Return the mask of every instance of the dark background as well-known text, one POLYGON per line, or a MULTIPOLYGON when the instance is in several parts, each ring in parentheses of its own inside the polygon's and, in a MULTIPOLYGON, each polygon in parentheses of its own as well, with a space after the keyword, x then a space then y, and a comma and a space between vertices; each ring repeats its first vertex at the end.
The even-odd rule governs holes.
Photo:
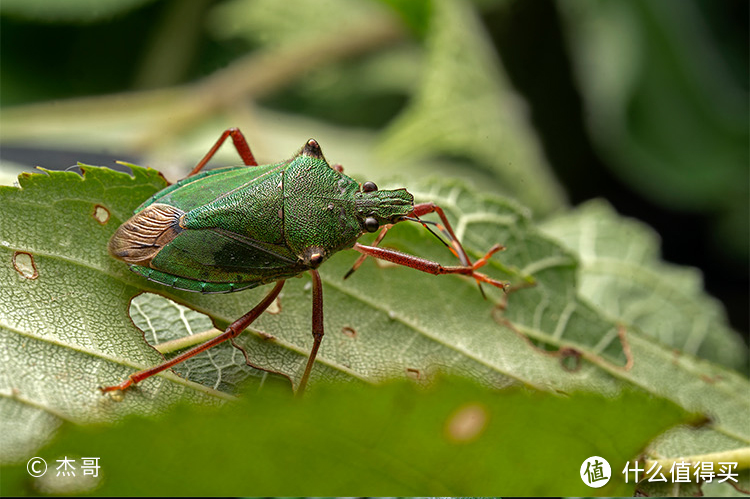
MULTIPOLYGON (((642 220, 652 226, 661 236, 663 257, 673 263, 698 267, 703 271, 706 289, 725 303, 732 326, 748 338, 750 289, 748 261, 725 250, 712 235, 712 226, 717 221, 712 213, 676 211, 650 201, 612 174, 602 159, 598 156, 584 127, 581 97, 574 83, 570 58, 566 50, 557 7, 554 1, 515 2, 512 8, 502 13, 490 12, 485 16, 485 22, 514 84, 531 105, 534 124, 544 143, 545 150, 558 177, 564 185, 573 205, 597 197, 605 197, 614 205, 619 213, 642 220)), ((696 2, 724 49, 746 64, 737 68, 738 78, 748 88, 748 67, 750 40, 748 36, 749 3, 740 1, 714 2, 696 2)))

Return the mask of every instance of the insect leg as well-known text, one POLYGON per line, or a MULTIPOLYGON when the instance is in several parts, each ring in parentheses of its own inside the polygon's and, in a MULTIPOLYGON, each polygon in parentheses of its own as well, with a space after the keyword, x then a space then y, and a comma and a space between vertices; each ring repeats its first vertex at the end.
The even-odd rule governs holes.
MULTIPOLYGON (((344 275, 343 279, 346 279, 356 271, 367 258, 367 254, 361 254, 355 262, 349 271, 344 275)), ((388 230, 388 229, 393 226, 389 224, 382 227, 379 234, 375 240, 372 245, 374 246, 378 246, 385 236, 388 230)))
POLYGON ((324 334, 323 313, 322 286, 321 280, 317 270, 311 269, 310 272, 312 276, 312 332, 314 341, 308 360, 306 367, 297 390, 297 394, 300 395, 304 392, 310 374, 322 339, 324 334))
POLYGON ((124 391, 132 385, 137 383, 186 360, 225 341, 236 337, 243 331, 268 308, 278 295, 285 281, 282 280, 277 282, 273 289, 265 296, 263 300, 250 311, 228 326, 225 332, 218 336, 179 355, 157 366, 132 374, 124 381, 118 385, 103 387, 99 389, 104 393, 112 391, 124 391))
MULTIPOLYGON (((432 232, 427 226, 425 222, 418 219, 419 216, 428 214, 433 212, 437 213, 444 225, 436 224, 439 230, 448 237, 449 243, 441 240, 461 262, 463 266, 472 266, 471 261, 460 243, 453 230, 442 209, 437 205, 431 202, 414 205, 413 210, 406 218, 420 223, 432 232)), ((350 270, 345 274, 344 279, 348 278, 355 271, 356 271, 367 258, 367 254, 362 254, 355 262, 350 270)), ((378 246, 383 239, 389 228, 391 228, 392 224, 382 226, 381 232, 371 246, 378 246)))
POLYGON ((230 128, 225 130, 215 144, 188 175, 191 176, 197 173, 206 165, 226 139, 231 136, 235 148, 246 166, 258 166, 258 165, 244 136, 238 128, 230 128))
POLYGON ((355 243, 353 249, 359 252, 363 255, 371 256, 377 258, 435 275, 446 274, 459 274, 471 276, 479 282, 484 282, 504 290, 508 287, 506 283, 494 279, 475 271, 485 265, 491 256, 498 251, 504 249, 503 245, 496 244, 480 259, 472 265, 450 266, 443 266, 436 262, 400 252, 395 250, 373 246, 367 246, 355 243))

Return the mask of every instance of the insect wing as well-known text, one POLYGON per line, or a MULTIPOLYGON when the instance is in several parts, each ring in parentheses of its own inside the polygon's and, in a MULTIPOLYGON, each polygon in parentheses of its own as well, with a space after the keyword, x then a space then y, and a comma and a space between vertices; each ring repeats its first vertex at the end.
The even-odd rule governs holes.
POLYGON ((259 241, 221 229, 207 229, 205 230, 188 230, 181 233, 158 253, 149 264, 151 268, 171 275, 207 283, 222 284, 233 283, 237 285, 252 283, 262 284, 298 274, 305 269, 298 266, 295 256, 284 245, 275 245, 259 241))
POLYGON ((283 169, 285 162, 257 167, 235 166, 209 170, 183 179, 158 192, 136 209, 136 213, 150 205, 156 203, 168 204, 177 207, 186 212, 215 200, 220 197, 238 188, 246 187, 255 183, 262 182, 266 176, 283 169))

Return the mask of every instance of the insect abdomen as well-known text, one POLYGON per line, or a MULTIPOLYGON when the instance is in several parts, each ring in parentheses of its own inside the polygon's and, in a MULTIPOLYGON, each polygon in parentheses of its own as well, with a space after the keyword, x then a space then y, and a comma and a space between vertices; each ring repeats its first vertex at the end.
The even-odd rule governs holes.
POLYGON ((217 283, 200 281, 173 275, 150 268, 140 266, 132 265, 130 269, 152 281, 172 287, 177 289, 207 294, 214 293, 225 293, 253 288, 263 284, 261 281, 236 283, 228 282, 221 282, 217 283))

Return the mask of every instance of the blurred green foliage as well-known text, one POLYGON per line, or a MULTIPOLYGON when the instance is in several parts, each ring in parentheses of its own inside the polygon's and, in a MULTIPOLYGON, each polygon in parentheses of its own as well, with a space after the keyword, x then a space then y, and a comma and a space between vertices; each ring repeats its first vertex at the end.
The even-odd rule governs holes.
POLYGON ((639 392, 626 391, 614 399, 587 393, 564 398, 552 394, 519 390, 493 391, 462 379, 448 378, 425 390, 405 380, 380 387, 352 385, 324 387, 300 401, 289 397, 286 391, 275 389, 252 392, 231 406, 220 409, 178 405, 159 418, 129 417, 116 427, 97 425, 78 427, 67 424, 54 444, 40 451, 54 465, 53 456, 100 456, 100 477, 88 485, 82 476, 68 482, 73 489, 65 490, 66 482, 50 475, 37 480, 28 476, 25 463, 3 469, 3 496, 25 493, 154 496, 240 496, 251 491, 253 495, 374 496, 490 494, 499 490, 518 495, 533 493, 542 497, 559 493, 584 495, 589 489, 578 476, 581 461, 598 453, 612 464, 612 477, 602 492, 613 496, 633 494, 635 483, 626 484, 620 470, 654 435, 677 423, 690 420, 688 415, 674 404, 639 392), (559 460, 564 455, 576 456, 569 460, 559 460), (619 429, 631 427, 627 434, 619 429))
POLYGON ((711 212, 716 215, 717 230, 732 252, 747 256, 747 228, 750 224, 748 169, 750 164, 747 68, 723 41, 724 33, 711 30, 711 7, 677 0, 659 2, 639 1, 561 2, 570 30, 574 60, 587 109, 591 133, 616 174, 634 188, 656 202, 678 210, 711 212))

